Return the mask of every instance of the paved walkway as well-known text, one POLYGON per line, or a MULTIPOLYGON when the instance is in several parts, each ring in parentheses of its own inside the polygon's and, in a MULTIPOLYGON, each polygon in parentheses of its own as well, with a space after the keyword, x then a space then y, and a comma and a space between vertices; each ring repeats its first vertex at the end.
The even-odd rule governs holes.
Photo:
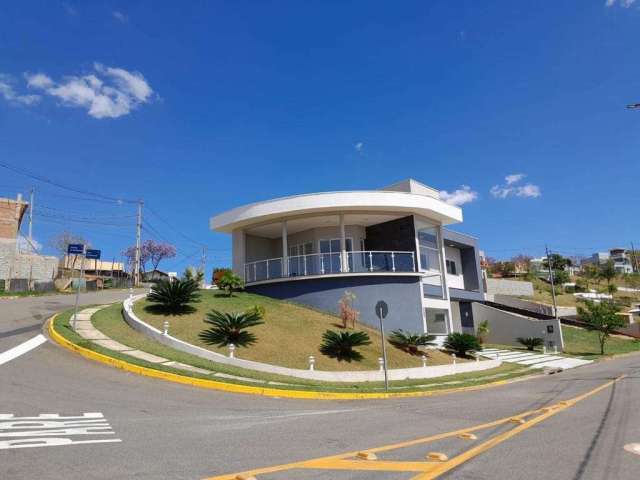
POLYGON ((532 352, 528 352, 490 348, 481 350, 480 355, 487 358, 495 359, 499 356, 500 360, 507 362, 530 366, 533 368, 542 368, 547 367, 556 368, 569 369, 593 363, 593 361, 548 354, 543 354, 532 352))
MULTIPOLYGON (((215 372, 190 365, 170 360, 166 358, 135 349, 113 340, 94 327, 91 321, 91 316, 101 309, 109 305, 101 305, 103 306, 94 307, 81 310, 77 315, 75 320, 75 331, 85 339, 110 350, 146 361, 150 363, 158 364, 177 369, 226 379, 239 380, 245 382, 257 383, 273 385, 292 385, 279 382, 268 381, 238 376, 219 372, 215 372)), ((73 326, 73 315, 69 323, 73 326)))

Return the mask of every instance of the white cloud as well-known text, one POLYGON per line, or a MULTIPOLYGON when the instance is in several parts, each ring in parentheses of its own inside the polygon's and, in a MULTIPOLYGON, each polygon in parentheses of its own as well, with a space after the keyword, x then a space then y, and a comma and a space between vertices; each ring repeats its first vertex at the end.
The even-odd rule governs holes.
POLYGON ((140 105, 150 101, 153 91, 144 77, 139 72, 130 72, 121 68, 107 67, 96 62, 94 66, 95 72, 82 76, 71 76, 65 77, 59 82, 55 82, 44 73, 24 74, 29 87, 40 90, 49 95, 61 100, 64 106, 85 108, 90 116, 98 119, 105 118, 116 118, 128 114, 140 105))
POLYGON ((112 16, 118 21, 122 23, 127 23, 128 21, 128 16, 122 12, 117 10, 112 12, 112 16))
POLYGON ((535 198, 541 196, 541 191, 539 186, 529 183, 522 185, 518 185, 519 182, 527 176, 520 173, 518 174, 510 174, 505 177, 505 184, 501 185, 494 185, 490 190, 491 195, 495 198, 504 199, 510 196, 514 196, 522 198, 535 198))
POLYGON ((617 4, 623 8, 629 8, 637 1, 635 0, 606 0, 605 5, 607 7, 612 7, 616 5, 617 4))
POLYGON ((18 94, 15 90, 13 85, 14 83, 12 78, 8 75, 0 74, 0 96, 8 102, 13 104, 30 105, 38 102, 41 98, 39 95, 31 94, 18 94))
POLYGON ((526 198, 535 198, 541 196, 541 192, 539 186, 532 184, 527 184, 516 189, 516 196, 526 198))
POLYGON ((363 150, 364 144, 363 142, 356 142, 358 143, 354 144, 354 148, 357 152, 361 152, 363 150))
POLYGON ((476 200, 478 196, 477 192, 472 190, 469 186, 463 184, 460 188, 452 192, 449 192, 445 190, 440 191, 440 198, 446 203, 450 205, 456 206, 460 206, 464 204, 469 203, 476 200))
POLYGON ((518 182, 523 179, 526 175, 522 174, 510 174, 505 177, 505 178, 507 185, 510 185, 518 182))

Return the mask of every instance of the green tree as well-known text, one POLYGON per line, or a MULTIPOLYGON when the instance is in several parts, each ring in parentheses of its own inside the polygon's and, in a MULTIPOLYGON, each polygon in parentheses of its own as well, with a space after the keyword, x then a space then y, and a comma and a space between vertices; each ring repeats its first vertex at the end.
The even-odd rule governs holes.
POLYGON ((242 289, 244 286, 242 279, 237 275, 230 271, 226 271, 220 278, 218 281, 218 286, 227 293, 227 296, 231 297, 234 291, 242 289))
POLYGON ((597 281, 599 272, 598 273, 598 268, 595 264, 589 263, 583 265, 581 274, 580 275, 583 279, 585 283, 585 290, 589 290, 591 282, 597 281))
POLYGON ((551 269, 556 270, 563 270, 567 267, 572 266, 572 262, 569 258, 563 257, 561 254, 553 253, 548 256, 548 258, 543 260, 543 268, 548 269, 551 264, 551 269))
POLYGON ((599 274, 600 278, 604 279, 607 283, 607 285, 610 285, 612 280, 616 278, 617 274, 613 260, 609 260, 600 267, 599 274))
POLYGON ((591 301, 586 301, 584 307, 580 306, 578 308, 580 319, 586 324, 585 328, 597 332, 600 348, 600 354, 604 356, 605 350, 605 344, 610 335, 620 328, 626 325, 626 323, 623 317, 617 314, 618 309, 613 302, 602 301, 598 303, 591 301))
POLYGON ((246 312, 233 312, 229 313, 212 310, 206 317, 204 321, 213 326, 199 333, 199 337, 204 343, 220 347, 232 344, 238 347, 246 347, 253 344, 257 341, 257 337, 252 333, 247 331, 248 328, 259 325, 264 323, 260 314, 257 310, 246 312))
POLYGON ((554 278, 554 282, 556 286, 560 287, 565 283, 569 282, 570 278, 568 272, 564 270, 554 270, 553 272, 554 278))

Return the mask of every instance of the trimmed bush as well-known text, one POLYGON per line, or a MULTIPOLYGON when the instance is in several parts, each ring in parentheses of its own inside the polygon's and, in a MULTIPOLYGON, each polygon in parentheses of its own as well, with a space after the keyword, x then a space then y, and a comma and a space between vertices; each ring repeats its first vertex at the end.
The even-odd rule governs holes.
POLYGON ((195 302, 199 299, 197 283, 191 280, 159 280, 153 287, 150 294, 147 296, 147 300, 153 304, 153 308, 164 312, 174 314, 186 312, 189 308, 189 303, 195 302))
POLYGON ((355 361, 360 361, 364 358, 361 353, 353 349, 357 347, 371 344, 370 336, 364 331, 349 332, 347 331, 339 332, 328 330, 323 335, 323 342, 320 347, 321 353, 332 358, 342 361, 350 362, 355 361))
POLYGON ((456 333, 448 334, 446 341, 444 343, 445 348, 455 353, 461 357, 466 357, 469 351, 470 352, 481 350, 481 344, 477 337, 473 335, 465 333, 456 333))
POLYGON ((257 337, 252 333, 247 331, 248 328, 258 325, 263 324, 262 317, 260 313, 256 311, 228 313, 212 310, 204 321, 213 326, 199 333, 200 340, 207 344, 221 347, 233 344, 237 347, 247 347, 253 344, 257 341, 257 337))
POLYGON ((435 336, 431 335, 403 331, 402 328, 391 332, 388 341, 395 347, 410 354, 415 355, 419 353, 419 348, 425 346, 434 344, 435 336))
POLYGON ((536 348, 541 346, 545 343, 543 339, 538 337, 518 337, 516 340, 521 344, 527 348, 527 350, 532 351, 536 348))

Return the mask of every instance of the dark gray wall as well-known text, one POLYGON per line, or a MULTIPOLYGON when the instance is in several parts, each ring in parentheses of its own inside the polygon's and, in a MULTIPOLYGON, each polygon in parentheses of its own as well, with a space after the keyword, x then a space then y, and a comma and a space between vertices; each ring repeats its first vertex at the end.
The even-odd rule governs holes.
POLYGON ((365 246, 366 250, 399 251, 410 251, 415 252, 416 248, 415 237, 415 229, 413 216, 408 216, 402 218, 366 227, 366 231, 365 246))
POLYGON ((385 300, 389 306, 389 313, 384 322, 385 331, 401 328, 408 331, 424 332, 419 278, 414 276, 349 276, 279 282, 245 287, 247 291, 275 298, 289 300, 335 314, 339 312, 338 303, 346 290, 355 293, 354 308, 360 311, 360 321, 374 327, 380 326, 374 311, 376 301, 385 300))

